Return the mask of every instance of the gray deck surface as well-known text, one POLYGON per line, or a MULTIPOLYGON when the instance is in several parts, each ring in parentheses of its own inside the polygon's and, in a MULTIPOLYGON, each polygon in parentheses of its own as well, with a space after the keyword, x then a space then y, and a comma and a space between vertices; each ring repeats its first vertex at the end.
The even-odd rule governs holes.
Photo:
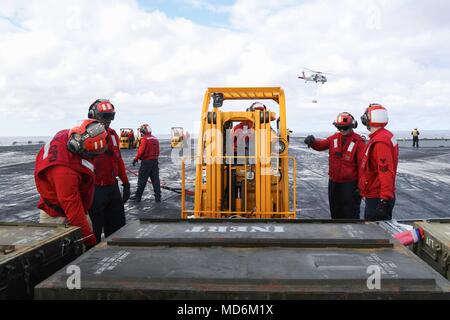
MULTIPOLYGON (((394 219, 405 219, 450 217, 450 147, 426 147, 426 141, 422 141, 420 149, 416 150, 411 148, 407 142, 401 144, 397 183, 397 199, 394 211, 394 219)), ((33 174, 35 157, 40 146, 20 146, 0 147, 0 221, 38 221, 38 211, 36 207, 38 197, 35 187, 33 174)), ((297 163, 297 207, 301 210, 297 213, 299 218, 329 218, 328 198, 327 191, 328 153, 315 151, 307 149, 300 138, 292 138, 290 148, 290 156, 295 156, 297 163)), ((144 193, 143 201, 138 204, 131 202, 126 203, 127 220, 134 220, 140 217, 158 218, 179 218, 181 195, 163 189, 163 202, 159 204, 155 203, 150 186, 144 193)), ((168 140, 161 140, 160 177, 167 186, 180 187, 181 177, 180 164, 172 162, 170 144, 168 140)), ((132 168, 131 163, 136 151, 123 149, 122 153, 127 167, 134 172, 138 171, 138 166, 132 168)), ((129 172, 133 193, 137 183, 137 177, 129 172)), ((365 209, 362 204, 361 212, 365 209)), ((187 197, 188 202, 193 199, 187 197)))

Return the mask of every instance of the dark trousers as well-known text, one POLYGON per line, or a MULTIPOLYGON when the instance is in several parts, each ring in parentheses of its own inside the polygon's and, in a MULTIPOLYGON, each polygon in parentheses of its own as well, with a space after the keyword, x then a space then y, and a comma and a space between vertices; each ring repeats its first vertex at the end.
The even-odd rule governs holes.
POLYGON ((126 221, 125 216, 124 206, 122 202, 122 198, 118 183, 107 186, 96 186, 95 189, 93 204, 89 212, 97 242, 101 242, 101 235, 103 230, 105 237, 107 237, 115 232, 125 225, 126 221))
POLYGON ((413 137, 413 147, 415 147, 419 148, 419 138, 417 137, 413 137))
POLYGON ((360 219, 360 210, 361 198, 357 191, 357 181, 346 183, 337 183, 329 180, 328 190, 330 209, 332 219, 360 219))
POLYGON ((143 160, 140 165, 138 179, 138 185, 136 193, 136 198, 141 198, 148 180, 150 178, 153 188, 156 201, 161 199, 161 194, 159 174, 158 160, 143 160))
POLYGON ((392 213, 395 203, 395 198, 392 200, 388 201, 389 207, 389 211, 384 214, 379 213, 376 209, 380 200, 382 200, 379 198, 366 198, 365 201, 366 206, 365 207, 365 220, 375 221, 390 220, 392 219, 392 213))

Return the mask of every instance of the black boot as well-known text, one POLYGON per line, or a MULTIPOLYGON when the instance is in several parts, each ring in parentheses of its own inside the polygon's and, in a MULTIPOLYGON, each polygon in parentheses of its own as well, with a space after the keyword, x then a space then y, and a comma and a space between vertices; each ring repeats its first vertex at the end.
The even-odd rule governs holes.
POLYGON ((132 201, 137 202, 141 202, 141 196, 133 195, 135 196, 131 196, 130 199, 132 201))

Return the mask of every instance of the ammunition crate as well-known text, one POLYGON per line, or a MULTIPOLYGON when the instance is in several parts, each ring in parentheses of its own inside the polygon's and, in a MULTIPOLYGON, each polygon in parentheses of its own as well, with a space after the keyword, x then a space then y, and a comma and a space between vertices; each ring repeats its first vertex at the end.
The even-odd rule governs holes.
POLYGON ((415 222, 415 228, 421 227, 424 231, 424 240, 414 245, 414 252, 437 271, 449 280, 450 280, 450 221, 425 221, 423 222, 415 222))
POLYGON ((72 261, 82 253, 82 243, 78 240, 82 238, 81 229, 74 227, 69 227, 62 225, 55 225, 31 223, 6 223, 0 222, 0 300, 11 299, 29 299, 33 298, 33 289, 37 284, 51 275, 68 263, 72 261))
POLYGON ((80 286, 74 289, 66 287, 70 277, 65 270, 60 270, 35 288, 35 299, 251 299, 450 299, 449 282, 417 257, 414 253, 395 241, 382 229, 374 223, 356 222, 333 223, 321 222, 234 220, 219 220, 160 221, 156 220, 132 222, 108 238, 108 242, 100 244, 73 262, 80 270, 80 286), (371 276, 379 278, 379 287, 372 287, 371 276))

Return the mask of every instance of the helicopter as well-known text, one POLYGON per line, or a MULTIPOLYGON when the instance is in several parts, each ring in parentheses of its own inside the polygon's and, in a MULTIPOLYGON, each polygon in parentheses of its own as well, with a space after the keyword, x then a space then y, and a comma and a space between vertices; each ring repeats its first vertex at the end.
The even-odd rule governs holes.
POLYGON ((304 68, 305 70, 302 71, 302 76, 297 77, 300 79, 304 79, 306 83, 307 82, 309 81, 319 83, 319 82, 323 84, 328 81, 327 80, 327 79, 323 72, 319 71, 315 71, 307 68, 304 68), (305 72, 306 69, 308 72, 311 72, 311 75, 307 76, 305 72))

